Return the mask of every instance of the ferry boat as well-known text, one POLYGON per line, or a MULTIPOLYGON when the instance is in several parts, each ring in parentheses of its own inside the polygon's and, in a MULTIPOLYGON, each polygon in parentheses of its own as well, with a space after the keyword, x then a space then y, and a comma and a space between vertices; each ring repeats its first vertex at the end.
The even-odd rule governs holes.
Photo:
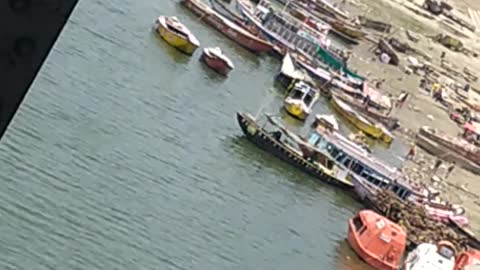
POLYGON ((238 43, 238 44, 255 53, 263 53, 272 50, 273 46, 270 42, 249 32, 239 25, 222 16, 200 0, 181 0, 182 4, 194 13, 198 15, 200 19, 204 21, 216 29, 229 38, 238 43))
POLYGON ((423 243, 417 246, 416 249, 409 253, 403 265, 402 270, 421 270, 425 269, 434 270, 453 270, 455 263, 456 250, 452 243, 446 241, 442 241, 437 244, 427 243, 423 243))
POLYGON ((216 47, 212 48, 205 48, 202 55, 201 59, 211 68, 219 73, 223 75, 228 75, 229 72, 234 69, 234 65, 231 61, 222 51, 219 47, 216 47))
POLYGON ((193 35, 187 27, 179 21, 177 17, 173 16, 171 17, 161 16, 156 19, 154 26, 154 29, 167 43, 176 48, 185 54, 192 55, 195 51, 200 45, 200 43, 197 38, 193 35))
POLYGON ((237 112, 237 120, 240 127, 246 138, 261 149, 294 166, 321 181, 349 190, 353 187, 352 183, 346 180, 346 171, 338 166, 331 158, 321 151, 312 147, 301 137, 285 128, 282 124, 275 120, 273 116, 266 115, 267 120, 270 125, 262 124, 254 117, 247 113, 237 112))
POLYGON ((401 259, 406 248, 407 240, 406 232, 398 225, 386 218, 370 210, 364 210, 359 212, 356 216, 349 220, 348 233, 348 242, 357 255, 376 270, 391 270, 398 269, 401 265, 401 259))
POLYGON ((332 105, 337 112, 344 117, 356 127, 372 137, 376 139, 380 139, 386 143, 391 143, 393 140, 393 134, 388 131, 382 124, 373 121, 355 110, 347 104, 334 95, 332 95, 331 100, 332 105))
POLYGON ((312 109, 319 98, 319 91, 301 81, 296 83, 284 101, 284 107, 287 112, 291 115, 301 120, 305 120, 311 113, 312 109))

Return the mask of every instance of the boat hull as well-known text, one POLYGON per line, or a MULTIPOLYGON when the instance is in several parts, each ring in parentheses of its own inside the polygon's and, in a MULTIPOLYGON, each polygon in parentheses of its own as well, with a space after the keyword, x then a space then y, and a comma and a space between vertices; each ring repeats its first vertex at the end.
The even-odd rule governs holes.
POLYGON ((472 172, 476 174, 480 174, 480 166, 476 164, 474 160, 469 159, 467 154, 458 149, 454 149, 446 142, 432 134, 429 134, 421 129, 416 136, 416 142, 420 147, 428 152, 433 155, 438 156, 442 156, 442 159, 452 162, 455 161, 457 165, 472 172))
POLYGON ((300 120, 304 121, 309 115, 309 113, 304 110, 300 104, 287 102, 285 100, 284 105, 284 107, 287 112, 294 117, 300 120))
POLYGON ((350 38, 357 39, 362 39, 368 34, 359 29, 356 29, 352 27, 348 26, 343 23, 339 21, 334 21, 330 23, 332 27, 333 28, 339 32, 345 35, 350 38))
POLYGON ((350 122, 356 127, 368 135, 376 139, 381 139, 387 143, 391 142, 391 138, 387 136, 384 136, 384 133, 381 128, 371 125, 368 124, 364 122, 359 119, 354 115, 346 111, 341 107, 339 105, 336 101, 336 99, 332 97, 332 102, 331 103, 333 107, 339 114, 350 122))
POLYGON ((237 121, 240 127, 247 139, 261 149, 269 153, 299 169, 321 181, 350 190, 353 186, 350 182, 342 181, 329 174, 326 173, 313 163, 307 161, 300 155, 288 149, 283 143, 279 142, 275 139, 259 126, 256 123, 252 118, 246 114, 238 112, 237 115, 237 121))
POLYGON ((197 0, 182 0, 181 3, 187 8, 200 17, 204 21, 232 40, 238 43, 238 44, 255 53, 264 53, 272 50, 273 45, 267 41, 255 36, 246 30, 237 25, 233 22, 222 16, 203 3, 197 0))
POLYGON ((185 38, 178 35, 167 29, 164 25, 158 23, 155 27, 156 32, 157 32, 162 39, 167 43, 173 47, 186 54, 191 55, 195 52, 198 47, 198 45, 185 38))
POLYGON ((219 58, 210 56, 205 52, 203 52, 201 58, 202 61, 209 67, 218 73, 225 76, 229 74, 232 69, 226 62, 219 58))
POLYGON ((341 94, 337 94, 336 96, 341 100, 367 116, 381 123, 391 130, 395 128, 398 124, 399 120, 396 118, 391 117, 384 115, 379 112, 374 110, 374 109, 365 110, 365 108, 358 99, 356 99, 350 96, 348 96, 341 94))

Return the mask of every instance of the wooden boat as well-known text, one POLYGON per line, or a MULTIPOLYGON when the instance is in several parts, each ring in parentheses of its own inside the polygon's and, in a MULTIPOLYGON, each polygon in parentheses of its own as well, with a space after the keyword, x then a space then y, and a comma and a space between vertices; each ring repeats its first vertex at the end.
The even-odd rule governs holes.
POLYGON ((362 39, 368 34, 362 30, 354 25, 347 22, 338 20, 334 20, 329 22, 332 27, 333 28, 339 32, 340 32, 349 37, 355 39, 362 39))
POLYGON ((376 139, 380 139, 387 143, 391 143, 393 140, 393 136, 383 125, 371 121, 349 106, 349 105, 342 101, 334 95, 332 95, 331 100, 332 105, 337 112, 344 117, 356 127, 364 132, 368 135, 376 139))
POLYGON ((302 52, 302 54, 314 56, 316 54, 318 45, 325 45, 327 41, 327 36, 330 26, 324 24, 321 31, 314 30, 303 22, 301 23, 286 16, 288 14, 282 14, 273 12, 261 3, 254 8, 251 7, 250 2, 243 0, 237 0, 237 6, 248 25, 256 31, 261 33, 278 46, 282 47, 285 52, 283 55, 289 50, 302 52))
POLYGON ((361 25, 367 28, 373 29, 380 32, 385 33, 390 33, 392 26, 391 24, 386 23, 379 21, 370 19, 364 16, 359 16, 358 18, 361 25))
POLYGON ((327 15, 333 18, 338 18, 347 20, 350 19, 350 14, 346 11, 339 8, 326 0, 319 0, 317 1, 312 1, 309 3, 313 4, 314 10, 318 11, 327 15))
POLYGON ((442 159, 447 160, 452 162, 455 161, 457 165, 473 172, 473 173, 480 174, 480 148, 468 142, 461 138, 452 137, 433 128, 427 127, 423 127, 417 132, 416 139, 416 143, 428 152, 434 155, 442 157, 442 159))
POLYGON ((368 118, 378 122, 384 125, 387 129, 391 130, 398 126, 399 120, 398 118, 388 116, 384 112, 373 107, 370 107, 367 109, 360 99, 354 97, 343 93, 335 93, 336 97, 349 105, 356 110, 363 114, 368 118))
MULTIPOLYGON (((416 189, 402 179, 400 178, 393 181, 391 179, 383 178, 374 179, 369 177, 361 177, 357 174, 351 173, 348 179, 353 183, 356 195, 358 196, 360 200, 365 201, 369 198, 374 196, 380 190, 389 190, 403 202, 407 202, 410 201, 425 208, 426 213, 434 220, 447 224, 453 221, 461 227, 465 227, 469 224, 469 220, 465 215, 465 209, 459 206, 436 202, 430 200, 427 193, 422 189, 418 187, 416 189)), ((397 177, 404 177, 402 174, 397 177)))
POLYGON ((395 66, 399 65, 400 61, 400 59, 395 51, 390 44, 383 38, 379 40, 378 47, 383 53, 387 54, 390 58, 389 64, 395 65, 395 66))
POLYGON ((408 254, 406 259, 403 265, 402 270, 415 270, 424 269, 447 270, 453 270, 455 263, 455 258, 457 251, 453 244, 447 241, 441 241, 437 244, 429 243, 423 243, 417 246, 413 251, 408 254))
POLYGON ((312 111, 312 109, 319 98, 319 92, 315 88, 311 87, 301 81, 296 83, 284 101, 284 107, 287 112, 291 115, 301 120, 305 120, 309 116, 312 111))
POLYGON ((271 43, 262 38, 258 37, 231 21, 217 13, 208 6, 199 0, 181 0, 181 3, 197 15, 204 21, 240 45, 255 53, 261 53, 270 51, 274 47, 271 43))
POLYGON ((219 73, 223 75, 228 75, 229 72, 234 69, 234 66, 230 59, 225 55, 223 53, 219 47, 214 47, 216 48, 206 48, 203 50, 202 59, 208 66, 219 73))
POLYGON ((348 233, 348 241, 353 250, 368 264, 377 270, 385 270, 400 269, 402 258, 407 245, 407 234, 400 226, 388 219, 370 210, 361 210, 356 216, 349 220, 348 233))
POLYGON ((290 138, 296 144, 300 146, 306 143, 298 136, 289 131, 285 128, 277 123, 272 132, 267 131, 264 125, 258 124, 255 118, 249 114, 237 112, 237 120, 246 138, 260 148, 282 160, 296 167, 319 180, 330 184, 349 189, 352 189, 352 184, 341 177, 340 171, 332 160, 314 151, 307 151, 305 147, 303 152, 295 148, 289 143, 283 142, 282 137, 290 138))
POLYGON ((155 22, 154 29, 167 43, 176 48, 180 51, 186 54, 192 55, 195 51, 200 45, 200 43, 196 37, 190 32, 190 30, 175 17, 160 16, 155 22))
POLYGON ((358 44, 360 39, 364 38, 368 34, 361 29, 361 28, 341 19, 336 19, 322 14, 313 10, 309 9, 309 5, 302 2, 291 2, 287 7, 287 11, 293 16, 302 21, 306 21, 312 17, 317 20, 326 22, 332 26, 331 32, 345 41, 350 42, 348 43, 358 44))

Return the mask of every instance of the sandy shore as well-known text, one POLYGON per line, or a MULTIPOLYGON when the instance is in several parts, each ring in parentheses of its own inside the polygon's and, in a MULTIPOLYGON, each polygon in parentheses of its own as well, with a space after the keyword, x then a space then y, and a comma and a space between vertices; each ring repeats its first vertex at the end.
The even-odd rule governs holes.
MULTIPOLYGON (((381 63, 372 50, 373 43, 365 42, 353 48, 354 56, 349 63, 352 68, 359 70, 361 74, 368 75, 370 79, 380 78, 386 80, 381 89, 385 93, 389 93, 396 96, 403 90, 411 94, 405 107, 393 113, 401 120, 402 130, 407 130, 398 137, 408 143, 412 141, 412 134, 425 125, 435 127, 452 135, 457 135, 462 129, 448 117, 447 109, 434 101, 426 91, 419 89, 420 76, 406 74, 404 70, 407 54, 398 54, 401 58, 400 66, 394 66, 381 63)), ((446 52, 445 59, 461 70, 466 66, 473 70, 480 70, 480 59, 454 52, 426 37, 441 33, 450 33, 447 29, 443 29, 438 19, 432 20, 414 13, 412 9, 423 2, 392 0, 350 0, 344 8, 357 15, 365 15, 371 18, 391 23, 395 28, 391 35, 410 45, 431 57, 430 63, 434 66, 440 66, 440 56, 442 52, 446 52), (406 30, 414 31, 419 34, 420 40, 416 43, 410 42, 406 36, 406 30)), ((443 197, 452 203, 464 205, 471 222, 471 226, 473 231, 480 235, 480 199, 474 194, 480 194, 480 177, 457 167, 447 180, 443 179, 445 168, 440 168, 438 175, 441 181, 435 184, 435 187, 443 192, 443 197)), ((408 162, 406 171, 420 181, 429 185, 434 185, 431 179, 430 168, 436 160, 419 149, 415 162, 408 162)), ((448 1, 461 12, 466 13, 468 8, 480 10, 480 1, 469 0, 448 1)), ((469 38, 461 38, 462 42, 468 47, 480 51, 475 46, 480 45, 478 34, 474 34, 469 38)), ((471 84, 476 88, 480 89, 479 85, 471 84)), ((420 56, 412 55, 420 60, 420 56)))

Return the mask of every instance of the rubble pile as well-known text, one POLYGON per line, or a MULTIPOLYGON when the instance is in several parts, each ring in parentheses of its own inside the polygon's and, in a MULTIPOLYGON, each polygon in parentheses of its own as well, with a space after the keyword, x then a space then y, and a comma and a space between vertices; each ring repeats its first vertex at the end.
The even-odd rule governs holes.
POLYGON ((406 203, 399 200, 394 194, 389 191, 380 191, 372 198, 372 202, 381 214, 401 226, 407 233, 409 242, 414 245, 427 242, 434 243, 445 240, 454 244, 458 250, 464 250, 467 246, 468 240, 466 237, 459 235, 451 228, 446 225, 436 221, 430 218, 423 208, 410 202, 406 203))

